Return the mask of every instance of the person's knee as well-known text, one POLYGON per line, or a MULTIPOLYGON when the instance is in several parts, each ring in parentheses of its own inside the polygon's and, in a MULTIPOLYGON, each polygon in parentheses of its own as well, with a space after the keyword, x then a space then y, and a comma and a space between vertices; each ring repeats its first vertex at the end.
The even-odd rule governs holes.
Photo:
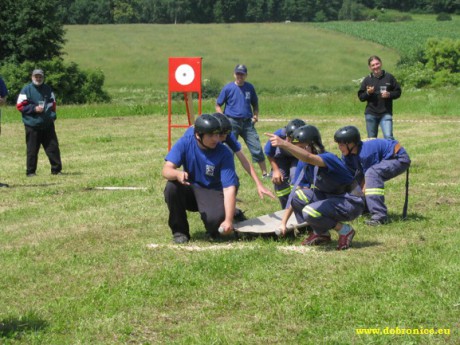
POLYGON ((220 211, 222 212, 216 211, 218 212, 206 212, 201 214, 202 221, 203 221, 207 229, 216 231, 225 218, 225 212, 220 211))
POLYGON ((164 191, 164 193, 165 201, 168 202, 175 199, 175 197, 179 195, 179 185, 170 181, 169 180, 166 184, 164 191))

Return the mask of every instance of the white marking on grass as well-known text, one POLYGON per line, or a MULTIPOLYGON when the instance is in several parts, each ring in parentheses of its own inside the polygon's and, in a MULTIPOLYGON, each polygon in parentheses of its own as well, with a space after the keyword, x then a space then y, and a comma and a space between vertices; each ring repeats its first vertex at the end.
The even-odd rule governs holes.
MULTIPOLYGON (((435 120, 436 119, 430 120, 411 120, 397 119, 393 119, 393 122, 398 122, 419 123, 460 123, 460 120, 443 119, 435 120)), ((283 119, 269 119, 265 118, 263 119, 259 119, 259 122, 284 122, 287 120, 283 119)), ((306 117, 305 119, 311 121, 309 120, 316 122, 330 122, 335 120, 328 119, 315 119, 306 117)), ((363 120, 359 118, 350 118, 348 119, 339 119, 341 120, 339 121, 354 122, 360 122, 363 120)), ((340 120, 335 121, 337 122, 340 120)))
POLYGON ((417 185, 426 186, 455 186, 459 184, 460 182, 440 182, 438 183, 417 183, 417 185))
MULTIPOLYGON (((208 251, 231 250, 253 250, 261 247, 262 246, 247 245, 232 243, 217 245, 202 246, 198 245, 185 245, 163 244, 156 244, 152 243, 147 245, 147 248, 152 249, 156 249, 165 248, 178 250, 191 251, 191 252, 196 251, 200 252, 203 251, 208 251)), ((312 251, 312 247, 290 245, 292 246, 280 246, 276 248, 279 250, 285 252, 295 252, 303 254, 312 251)))

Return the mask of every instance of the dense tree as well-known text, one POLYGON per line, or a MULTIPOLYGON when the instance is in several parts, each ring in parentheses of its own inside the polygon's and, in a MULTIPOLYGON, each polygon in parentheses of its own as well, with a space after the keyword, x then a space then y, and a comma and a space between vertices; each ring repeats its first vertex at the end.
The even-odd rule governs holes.
POLYGON ((347 17, 355 17, 352 13, 356 14, 358 9, 362 8, 375 9, 394 9, 402 11, 410 11, 438 13, 442 12, 453 13, 460 11, 460 0, 356 0, 350 1, 344 0, 195 0, 62 0, 59 5, 59 12, 63 23, 70 24, 107 23, 201 23, 266 22, 276 22, 288 20, 295 21, 324 21, 337 20, 340 12, 347 17))
POLYGON ((26 60, 35 61, 50 59, 57 56, 61 56, 65 33, 61 19, 58 15, 58 0, 1 0, 0 7, 0 21, 1 25, 0 46, 0 61, 7 60, 13 62, 20 63, 26 60))

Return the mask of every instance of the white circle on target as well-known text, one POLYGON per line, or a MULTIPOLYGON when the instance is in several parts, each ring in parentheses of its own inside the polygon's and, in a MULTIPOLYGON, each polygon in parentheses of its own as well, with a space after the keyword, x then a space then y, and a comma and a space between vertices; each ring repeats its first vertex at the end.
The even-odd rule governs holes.
POLYGON ((175 78, 178 83, 182 85, 188 85, 194 81, 195 75, 194 69, 189 65, 187 64, 181 64, 176 70, 175 74, 175 78))

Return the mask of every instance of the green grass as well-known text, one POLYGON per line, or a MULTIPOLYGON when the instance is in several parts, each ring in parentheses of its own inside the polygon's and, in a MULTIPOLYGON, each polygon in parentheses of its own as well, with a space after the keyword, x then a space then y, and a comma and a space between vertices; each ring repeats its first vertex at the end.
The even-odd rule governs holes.
POLYGON ((246 63, 249 69, 248 81, 254 84, 260 96, 270 99, 279 96, 292 95, 317 96, 326 93, 347 93, 353 97, 357 87, 357 81, 368 73, 367 58, 375 53, 382 58, 386 70, 397 74, 396 65, 402 55, 406 55, 420 47, 429 37, 447 37, 456 39, 460 32, 460 19, 456 15, 451 22, 437 22, 434 16, 416 15, 413 21, 396 23, 359 22, 299 23, 177 25, 134 25, 66 26, 65 61, 75 61, 83 69, 102 69, 106 77, 105 87, 113 98, 113 104, 122 105, 134 115, 153 111, 144 109, 155 107, 155 113, 163 105, 162 114, 166 111, 165 107, 168 91, 168 57, 187 56, 199 56, 203 58, 203 80, 212 80, 222 85, 232 80, 233 67, 238 63, 246 63))
MULTIPOLYGON (((32 179, 25 177, 25 150, 23 125, 16 121, 4 124, 1 139, 2 182, 10 183, 11 188, 0 190, 0 260, 2 264, 0 311, 0 344, 263 344, 320 344, 383 344, 394 343, 427 344, 455 344, 460 341, 458 318, 460 295, 457 286, 460 278, 458 248, 460 240, 456 225, 460 202, 460 190, 456 168, 459 163, 458 116, 426 116, 421 122, 418 114, 402 113, 395 123, 395 133, 412 157, 409 221, 399 220, 403 204, 404 178, 400 177, 387 182, 387 199, 392 223, 378 228, 366 227, 362 218, 352 222, 357 231, 354 248, 346 252, 335 252, 334 245, 301 253, 279 250, 299 243, 300 239, 275 241, 262 239, 232 243, 237 248, 225 250, 231 242, 216 244, 221 250, 190 251, 169 246, 171 239, 162 192, 165 182, 160 175, 166 148, 166 119, 165 115, 71 119, 61 119, 56 123, 64 164, 64 176, 51 176, 44 153, 40 153, 38 176, 32 179), (449 328, 451 336, 356 335, 355 328, 449 328), (97 186, 145 186, 146 191, 96 191, 97 186), (148 248, 148 244, 159 244, 158 248, 148 248)), ((277 201, 259 200, 252 183, 237 164, 242 186, 239 192, 240 206, 250 218, 279 209, 277 201)), ((313 115, 301 117, 321 128, 326 148, 338 154, 331 136, 338 127, 359 120, 353 115, 313 115)), ((211 246, 204 240, 204 227, 196 214, 190 214, 193 244, 202 250, 211 246)), ((272 132, 298 114, 288 113, 259 123, 259 132, 272 132)), ((363 131, 362 120, 354 123, 363 131)))
MULTIPOLYGON (((275 131, 296 116, 320 127, 326 148, 338 154, 332 138, 336 129, 351 122, 364 132, 363 104, 357 100, 354 80, 367 73, 366 61, 369 54, 380 54, 391 71, 399 57, 396 51, 361 40, 319 29, 309 24, 251 24, 243 25, 145 25, 68 27, 67 58, 86 68, 103 67, 107 86, 115 98, 112 104, 58 107, 57 127, 64 167, 63 176, 50 176, 48 159, 41 151, 37 178, 25 178, 25 154, 24 129, 18 112, 12 107, 3 108, 0 160, 2 164, 0 181, 12 187, 0 189, 0 258, 2 273, 0 280, 0 344, 414 344, 459 344, 460 277, 458 215, 460 204, 458 118, 459 89, 407 91, 395 103, 395 134, 412 157, 409 220, 400 221, 404 191, 404 177, 398 177, 388 182, 386 196, 392 223, 378 228, 366 227, 362 217, 352 223, 358 232, 352 250, 337 253, 332 246, 299 252, 289 251, 300 239, 242 241, 217 243, 216 247, 205 241, 203 226, 197 214, 189 214, 193 245, 202 251, 191 251, 172 245, 162 192, 165 184, 160 172, 167 149, 167 57, 185 55, 203 56, 204 78, 214 78, 223 82, 231 79, 232 66, 244 59, 250 70, 250 79, 261 92, 261 121, 258 125, 259 133, 275 131), (356 328, 386 329, 450 328, 451 335, 356 335, 356 328), (125 191, 96 190, 101 186, 137 186, 147 190, 125 191)), ((259 200, 253 184, 237 162, 241 182, 239 207, 251 218, 279 209, 276 200, 259 200)), ((174 103, 175 120, 185 121, 183 105, 174 103)), ((213 100, 203 102, 203 112, 213 112, 213 100)), ((174 129, 174 139, 178 138, 182 130, 174 129)))
POLYGON ((247 64, 249 73, 248 81, 253 82, 260 93, 285 93, 290 91, 304 92, 315 88, 326 89, 353 85, 352 81, 368 73, 366 60, 371 52, 381 55, 387 67, 392 69, 398 59, 398 55, 395 51, 373 43, 364 43, 359 39, 316 28, 311 24, 303 24, 297 23, 283 24, 184 25, 115 25, 93 26, 68 26, 66 37, 68 41, 65 47, 65 60, 77 62, 82 68, 100 68, 105 72, 107 88, 116 99, 130 97, 136 97, 143 100, 154 100, 167 94, 168 72, 168 57, 198 56, 203 58, 203 79, 213 79, 223 84, 233 80, 233 68, 238 63, 247 64))
POLYGON ((436 21, 435 16, 429 15, 415 15, 413 21, 399 22, 379 22, 375 21, 359 22, 348 22, 340 21, 314 24, 319 28, 331 30, 334 32, 341 32, 352 37, 356 37, 392 48, 399 52, 402 55, 409 55, 413 54, 418 50, 424 47, 426 42, 430 38, 443 38, 458 39, 460 31, 460 16, 453 16, 453 21, 436 21))

